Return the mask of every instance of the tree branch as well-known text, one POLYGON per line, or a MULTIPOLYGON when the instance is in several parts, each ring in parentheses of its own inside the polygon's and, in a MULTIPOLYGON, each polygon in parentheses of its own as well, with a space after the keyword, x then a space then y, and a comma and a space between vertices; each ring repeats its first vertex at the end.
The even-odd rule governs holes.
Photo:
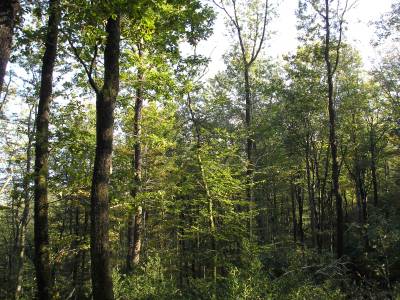
POLYGON ((86 75, 87 73, 89 83, 97 95, 101 94, 100 93, 100 90, 95 81, 93 78, 92 74, 96 58, 97 58, 98 49, 98 45, 97 42, 94 48, 94 54, 93 56, 89 68, 86 64, 83 59, 82 59, 78 50, 74 45, 69 36, 67 36, 67 39, 70 46, 73 51, 76 58, 84 68, 86 75))
POLYGON ((261 50, 265 39, 267 23, 268 21, 268 20, 269 0, 266 0, 265 3, 264 17, 263 30, 260 41, 259 46, 254 56, 253 54, 252 57, 249 63, 250 66, 257 58, 261 50))
MULTIPOLYGON (((339 63, 340 55, 340 51, 342 40, 343 30, 344 16, 348 9, 348 0, 346 0, 346 3, 339 20, 339 37, 336 49, 336 53, 335 64, 332 70, 332 75, 335 74, 336 71, 339 63)), ((337 13, 339 13, 339 7, 340 1, 338 1, 337 13)))

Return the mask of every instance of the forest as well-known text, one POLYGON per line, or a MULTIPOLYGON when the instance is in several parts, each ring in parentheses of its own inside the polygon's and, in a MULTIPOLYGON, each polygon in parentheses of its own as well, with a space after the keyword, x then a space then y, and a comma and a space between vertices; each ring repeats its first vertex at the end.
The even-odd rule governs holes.
MULTIPOLYGON (((373 62, 368 59, 351 37, 353 12, 373 1, 331 0, 286 0, 297 4, 291 15, 296 25, 297 46, 294 51, 279 54, 279 59, 271 55, 271 43, 281 0, 0 0, 0 299, 83 300, 219 299, 223 300, 292 299, 400 299, 400 0, 391 0, 387 10, 367 23, 374 33, 370 36, 368 48, 377 53, 373 62), (224 34, 223 68, 216 70, 216 63, 200 47, 217 33, 224 34)), ((288 40, 285 35, 273 39, 284 45, 288 40)))

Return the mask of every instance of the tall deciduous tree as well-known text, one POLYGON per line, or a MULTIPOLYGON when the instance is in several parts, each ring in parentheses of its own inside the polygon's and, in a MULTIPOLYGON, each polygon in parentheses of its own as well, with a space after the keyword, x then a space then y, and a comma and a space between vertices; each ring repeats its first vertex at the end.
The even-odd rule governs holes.
MULTIPOLYGON (((219 1, 213 0, 213 3, 225 13, 231 26, 232 26, 239 43, 240 57, 243 71, 244 91, 245 109, 246 141, 246 154, 247 158, 246 177, 246 192, 247 200, 252 206, 254 201, 253 181, 254 179, 255 159, 254 155, 255 145, 255 138, 252 132, 253 120, 253 102, 251 92, 251 80, 250 75, 252 66, 256 61, 264 45, 267 35, 267 28, 268 22, 271 16, 269 0, 259 1, 249 1, 252 3, 244 3, 251 10, 247 13, 251 14, 246 21, 240 16, 239 5, 238 1, 234 0, 228 1, 231 7, 227 7, 223 1, 219 1)), ((250 236, 252 233, 252 221, 250 221, 250 236)))
POLYGON ((91 256, 91 268, 93 292, 93 298, 97 300, 110 300, 114 299, 113 288, 110 270, 109 227, 109 184, 112 158, 115 104, 119 89, 119 65, 120 43, 120 16, 108 18, 106 26, 106 42, 104 54, 104 82, 100 91, 93 81, 96 94, 96 150, 92 183, 91 200, 91 230, 90 234, 91 256))
POLYGON ((331 11, 331 4, 329 0, 325 0, 325 6, 324 13, 321 14, 325 22, 325 40, 324 57, 326 65, 326 70, 328 90, 328 101, 329 123, 329 140, 332 159, 332 175, 333 193, 336 199, 336 253, 338 258, 342 257, 344 253, 343 235, 344 231, 343 209, 342 198, 340 193, 339 178, 339 168, 337 148, 336 119, 335 99, 334 88, 334 78, 339 62, 342 38, 344 15, 348 8, 348 0, 346 0, 346 4, 342 12, 336 11, 337 16, 338 29, 339 33, 336 41, 332 39, 331 32, 333 27, 331 11), (336 52, 332 63, 331 53, 331 48, 336 52))
MULTIPOLYGON (((134 174, 133 185, 131 192, 131 196, 135 199, 141 189, 142 175, 142 147, 141 138, 143 99, 143 79, 144 81, 143 71, 139 65, 137 74, 138 84, 136 91, 134 115, 133 127, 134 145, 134 156, 132 162, 134 174)), ((128 245, 127 266, 128 270, 132 270, 134 266, 138 265, 140 260, 141 244, 142 244, 141 233, 143 218, 143 210, 141 205, 139 205, 134 216, 129 213, 128 220, 128 245)), ((139 60, 143 58, 142 46, 138 44, 138 54, 139 60)))
MULTIPOLYGON (((135 87, 135 104, 134 119, 132 131, 134 139, 132 164, 133 168, 133 178, 130 193, 134 202, 136 201, 141 190, 146 188, 142 183, 142 173, 146 171, 143 166, 142 135, 142 112, 144 100, 150 100, 148 96, 154 86, 147 77, 158 68, 161 73, 163 64, 174 64, 183 58, 178 48, 179 41, 183 39, 193 46, 210 35, 211 31, 209 24, 214 20, 214 15, 211 9, 206 5, 201 4, 198 0, 184 2, 173 0, 167 6, 157 1, 150 6, 143 7, 135 6, 142 18, 132 17, 128 26, 130 26, 129 39, 133 43, 134 54, 137 58, 135 79, 137 83, 135 87), (158 61, 157 56, 165 57, 166 61, 162 63, 158 61)), ((135 212, 130 212, 128 216, 128 238, 127 269, 131 270, 140 263, 143 236, 142 229, 145 212, 142 203, 135 203, 135 212)), ((169 89, 168 87, 157 87, 156 90, 169 89)))
POLYGON ((60 0, 49 0, 49 17, 45 45, 45 51, 43 56, 42 65, 41 81, 38 108, 36 120, 35 168, 34 213, 35 253, 35 263, 37 280, 38 296, 39 299, 51 299, 51 274, 49 256, 48 212, 48 165, 49 143, 49 123, 50 103, 52 98, 53 82, 53 72, 56 59, 60 17, 60 0))
POLYGON ((344 231, 343 206, 339 183, 340 169, 338 159, 336 104, 335 83, 335 76, 340 60, 340 56, 344 27, 345 15, 353 4, 349 4, 349 0, 344 1, 344 4, 339 1, 335 2, 328 0, 307 0, 299 2, 299 14, 303 21, 309 20, 304 23, 306 31, 306 36, 316 36, 322 40, 324 45, 323 49, 326 71, 325 78, 329 120, 329 140, 332 163, 331 176, 332 174, 332 191, 336 201, 336 253, 338 258, 342 257, 344 253, 343 236, 344 231), (307 15, 307 10, 308 6, 312 7, 313 11, 307 15))

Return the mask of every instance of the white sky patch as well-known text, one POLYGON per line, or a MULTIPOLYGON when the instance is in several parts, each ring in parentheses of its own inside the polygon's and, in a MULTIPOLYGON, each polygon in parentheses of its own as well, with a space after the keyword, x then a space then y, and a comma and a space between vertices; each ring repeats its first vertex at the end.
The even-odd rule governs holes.
MULTIPOLYGON (((378 55, 378 51, 372 47, 371 42, 375 35, 375 27, 370 23, 379 19, 381 15, 386 12, 390 11, 393 0, 359 0, 355 6, 347 13, 346 18, 348 25, 345 34, 345 39, 354 47, 360 51, 364 64, 367 69, 371 68, 378 55)), ((297 39, 297 31, 296 27, 297 21, 295 13, 298 5, 298 0, 275 0, 275 6, 278 1, 277 15, 272 21, 269 26, 270 31, 275 32, 267 41, 264 48, 264 53, 269 56, 279 59, 289 52, 294 52, 298 44, 297 39)), ((226 53, 232 43, 226 23, 224 13, 217 8, 215 9, 218 15, 214 27, 214 34, 206 41, 201 43, 196 50, 200 54, 210 57, 211 61, 207 77, 211 77, 219 71, 224 70, 223 54, 226 53)), ((204 2, 210 4, 210 1, 205 0, 204 2)))

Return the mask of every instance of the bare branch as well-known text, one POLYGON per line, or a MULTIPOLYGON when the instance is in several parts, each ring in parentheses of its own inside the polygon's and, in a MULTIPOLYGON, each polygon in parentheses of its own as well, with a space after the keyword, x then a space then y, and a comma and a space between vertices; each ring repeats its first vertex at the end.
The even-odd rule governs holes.
POLYGON ((3 193, 10 182, 13 176, 13 170, 11 170, 11 174, 8 177, 3 185, 0 190, 0 194, 4 194, 3 193))
MULTIPOLYGON (((348 9, 348 0, 346 0, 346 3, 339 20, 339 37, 336 49, 336 53, 335 64, 332 70, 332 74, 334 74, 336 71, 339 63, 340 55, 340 51, 342 40, 343 31, 344 17, 348 9)), ((340 1, 338 1, 338 5, 337 12, 339 12, 339 7, 340 1)))
POLYGON ((258 38, 259 34, 259 26, 258 26, 260 21, 259 18, 260 15, 258 13, 256 14, 257 16, 255 30, 254 38, 253 41, 252 52, 251 57, 254 57, 255 52, 258 38))
POLYGON ((316 5, 316 3, 315 2, 311 2, 311 4, 316 13, 324 19, 322 20, 326 20, 326 17, 328 17, 321 12, 323 11, 320 11, 316 5))
POLYGON ((243 40, 241 30, 239 23, 239 20, 237 15, 236 0, 232 0, 233 7, 234 11, 234 18, 238 35, 238 37, 241 49, 243 61, 245 65, 246 68, 249 64, 247 61, 246 55, 246 51, 243 40))
POLYGON ((266 29, 268 20, 269 0, 266 0, 265 3, 264 17, 263 30, 260 41, 259 46, 254 56, 253 55, 250 61, 249 64, 250 66, 257 58, 262 48, 262 46, 264 42, 266 33, 266 29))
POLYGON ((89 73, 92 74, 95 64, 96 59, 98 54, 98 46, 97 41, 94 47, 94 52, 91 62, 89 70, 89 73))
POLYGON ((98 47, 97 43, 96 43, 94 51, 94 55, 92 58, 89 68, 81 57, 79 52, 77 48, 74 45, 69 36, 67 36, 67 39, 70 46, 73 51, 76 58, 80 63, 83 67, 88 77, 88 79, 89 83, 97 95, 101 94, 100 93, 100 90, 97 85, 93 78, 92 74, 96 58, 97 57, 98 47))
POLYGON ((7 98, 9 94, 11 81, 12 81, 12 73, 10 73, 9 80, 8 82, 5 90, 2 91, 4 91, 4 95, 2 101, 1 99, 0 108, 0 114, 2 111, 3 107, 6 103, 7 102, 7 98))
POLYGON ((245 65, 246 67, 248 64, 246 56, 246 49, 245 49, 241 31, 237 14, 236 1, 237 0, 231 0, 232 2, 234 16, 231 15, 226 8, 222 2, 221 0, 219 4, 216 0, 212 0, 215 5, 224 12, 232 24, 235 28, 237 32, 240 46, 242 54, 242 58, 245 65))
MULTIPOLYGON (((238 25, 235 21, 222 2, 221 0, 219 5, 216 0, 212 0, 214 4, 215 5, 220 9, 224 11, 227 16, 236 28, 238 27, 238 25)), ((235 2, 234 0, 233 2, 235 2)))

